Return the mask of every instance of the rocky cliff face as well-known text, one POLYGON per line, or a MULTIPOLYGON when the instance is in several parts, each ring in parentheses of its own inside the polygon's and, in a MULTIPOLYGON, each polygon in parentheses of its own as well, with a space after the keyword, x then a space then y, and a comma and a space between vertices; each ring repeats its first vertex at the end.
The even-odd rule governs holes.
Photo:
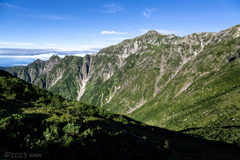
MULTIPOLYGON (((106 109, 113 112, 124 114, 129 114, 135 118, 140 119, 155 125, 160 125, 155 118, 145 118, 153 112, 159 113, 165 113, 165 109, 156 109, 163 108, 168 104, 181 103, 181 96, 190 90, 188 97, 196 95, 196 93, 192 91, 192 87, 202 81, 202 77, 211 76, 229 63, 229 56, 237 57, 240 52, 239 45, 240 37, 240 25, 238 25, 217 33, 212 33, 208 32, 200 33, 195 33, 184 37, 180 37, 173 35, 164 35, 152 30, 141 36, 131 39, 125 40, 119 44, 108 47, 101 50, 96 54, 83 57, 67 56, 62 59, 57 56, 53 56, 49 60, 45 62, 38 60, 34 62, 26 67, 15 67, 8 69, 9 72, 29 82, 70 99, 75 99, 89 103, 106 109)), ((236 58, 232 62, 236 63, 240 62, 240 58, 236 58)), ((214 83, 214 77, 210 81, 203 83, 214 83)))

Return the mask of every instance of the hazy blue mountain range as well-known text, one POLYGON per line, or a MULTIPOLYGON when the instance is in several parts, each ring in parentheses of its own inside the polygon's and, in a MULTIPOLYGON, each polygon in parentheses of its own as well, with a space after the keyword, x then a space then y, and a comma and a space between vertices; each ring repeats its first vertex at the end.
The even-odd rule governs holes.
POLYGON ((6 70, 10 67, 0 67, 1 70, 6 70))
POLYGON ((148 124, 196 135, 209 139, 220 140, 231 143, 239 143, 239 132, 235 134, 240 128, 233 126, 239 126, 240 122, 239 112, 240 108, 240 102, 238 94, 240 93, 240 75, 239 71, 240 67, 240 25, 237 25, 217 33, 203 32, 205 33, 196 33, 183 37, 179 37, 175 35, 164 35, 152 30, 141 36, 131 39, 125 40, 118 44, 103 49, 93 55, 86 55, 85 57, 67 56, 62 59, 57 56, 53 56, 47 61, 37 60, 25 67, 21 66, 7 69, 8 72, 28 82, 72 100, 76 100, 100 107, 112 112, 128 116, 148 124), (218 137, 229 137, 225 139, 218 139, 218 137))

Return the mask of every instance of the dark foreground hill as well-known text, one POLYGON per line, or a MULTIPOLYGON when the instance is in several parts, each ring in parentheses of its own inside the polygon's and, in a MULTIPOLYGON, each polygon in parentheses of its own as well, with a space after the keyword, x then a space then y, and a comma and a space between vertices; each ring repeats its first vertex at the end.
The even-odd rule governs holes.
POLYGON ((100 159, 104 160, 111 159, 167 159, 185 159, 183 160, 192 159, 223 159, 240 160, 239 152, 240 148, 236 145, 222 142, 211 141, 160 128, 147 125, 121 115, 113 114, 100 108, 74 101, 65 100, 60 96, 39 88, 11 75, 4 71, 0 70, 0 158, 5 159, 28 158, 39 157, 36 159, 65 159, 100 159))

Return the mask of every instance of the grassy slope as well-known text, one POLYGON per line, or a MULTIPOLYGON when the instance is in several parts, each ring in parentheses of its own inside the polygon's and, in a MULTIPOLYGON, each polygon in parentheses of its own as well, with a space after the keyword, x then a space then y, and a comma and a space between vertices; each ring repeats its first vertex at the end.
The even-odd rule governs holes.
MULTIPOLYGON (((173 73, 174 75, 174 69, 179 66, 182 60, 180 56, 188 56, 187 50, 190 46, 186 44, 181 44, 174 46, 167 45, 163 43, 159 46, 153 45, 147 42, 151 40, 154 36, 146 35, 138 37, 131 41, 132 46, 136 41, 141 46, 145 46, 148 47, 137 52, 139 53, 143 53, 142 55, 136 54, 131 55, 125 59, 126 64, 118 70, 115 73, 111 78, 104 82, 102 82, 101 76, 95 81, 90 79, 86 87, 86 90, 80 100, 84 102, 90 103, 97 106, 103 106, 104 109, 108 109, 113 112, 125 114, 130 108, 134 108, 137 104, 141 103, 142 99, 149 101, 152 97, 154 90, 154 85, 156 81, 156 77, 159 75, 160 69, 159 63, 163 63, 164 67, 163 69, 167 71, 162 78, 158 83, 159 84, 167 83, 166 82, 173 73), (179 46, 182 47, 182 46, 187 49, 180 55, 177 51, 179 46), (115 87, 119 87, 120 86, 123 88, 117 89, 117 94, 114 95, 115 87), (109 103, 107 103, 110 98, 110 91, 113 98, 109 103), (169 53, 171 49, 175 53, 169 53)), ((121 52, 121 48, 128 43, 124 41, 118 48, 113 51, 113 47, 109 47, 102 50, 98 53, 105 53, 109 55, 109 57, 101 55, 97 57, 103 58, 104 63, 112 62, 111 63, 115 64, 118 58, 111 55, 122 53, 121 52), (106 57, 104 60, 104 56, 106 57)), ((168 36, 157 35, 157 38, 155 42, 159 42, 164 41, 166 44, 170 40, 165 38, 168 36)), ((192 45, 195 49, 200 50, 200 45, 192 45)), ((179 39, 179 37, 176 37, 172 39, 179 39)))
MULTIPOLYGON (((86 91, 83 96, 86 101, 116 113, 126 113, 129 109, 135 106, 131 104, 139 101, 139 103, 146 101, 144 105, 128 115, 135 119, 148 124, 157 126, 176 131, 180 131, 202 137, 211 140, 215 140, 233 143, 240 144, 239 125, 239 109, 240 107, 238 97, 240 77, 239 72, 240 67, 238 58, 229 63, 226 60, 227 57, 234 56, 240 52, 238 48, 240 38, 233 39, 231 37, 218 43, 213 43, 205 46, 203 51, 192 60, 185 64, 177 75, 164 87, 162 87, 174 73, 174 69, 178 66, 181 61, 181 57, 179 53, 175 53, 173 58, 168 53, 168 45, 153 48, 155 52, 148 52, 141 55, 131 55, 126 59, 127 63, 108 80, 104 84, 100 80, 91 91, 86 91), (156 97, 152 98, 156 78, 161 70, 158 64, 165 63, 164 68, 168 68, 167 72, 163 75, 158 84, 162 88, 156 97), (180 89, 189 82, 193 83, 184 91, 176 96, 180 89), (118 94, 114 94, 115 87, 126 86, 116 90, 118 94), (113 97, 109 103, 106 103, 110 97, 110 90, 113 97)), ((189 45, 183 45, 183 48, 189 48, 189 45)), ((93 84, 86 86, 92 88, 93 84)), ((149 44, 149 48, 154 47, 149 44)))
MULTIPOLYGON (((125 114, 129 107, 133 107, 131 105, 131 101, 137 102, 141 101, 142 97, 148 98, 152 96, 154 89, 154 84, 155 78, 152 78, 157 76, 157 72, 154 71, 158 68, 153 68, 153 60, 155 55, 159 60, 158 50, 159 51, 164 48, 166 45, 163 44, 157 47, 147 43, 148 48, 141 51, 145 53, 141 55, 132 54, 125 59, 126 64, 115 72, 113 76, 109 79, 103 83, 101 76, 95 82, 93 78, 89 80, 89 82, 86 87, 86 90, 80 100, 100 107, 102 103, 104 109, 108 109, 113 112, 125 114), (110 91, 113 96, 111 102, 107 103, 110 97, 110 91), (117 89, 120 85, 122 87, 116 90, 119 93, 115 94, 113 92, 115 91, 115 86, 117 89), (133 92, 136 84, 139 86, 136 92, 133 92)), ((110 62, 114 66, 116 64, 118 57, 108 56, 112 58, 108 60, 104 59, 104 63, 110 62)), ((111 54, 111 47, 110 47, 101 52, 111 54)), ((118 54, 121 52, 116 49, 114 53, 118 54)), ((141 45, 144 40, 140 38, 138 41, 141 41, 141 45)), ((99 59, 103 58, 105 56, 99 56, 99 59)), ((159 35, 160 40, 163 36, 159 35)), ((123 46, 119 46, 120 49, 123 46)), ((154 62, 155 64, 159 62, 154 62)))
POLYGON ((80 70, 84 63, 84 58, 75 56, 67 56, 62 59, 56 56, 52 56, 49 60, 50 61, 39 61, 37 60, 25 67, 21 66, 8 68, 7 70, 8 72, 14 75, 16 75, 20 78, 28 82, 38 86, 41 88, 49 89, 48 90, 53 93, 56 93, 67 99, 76 99, 77 95, 77 91, 79 88, 75 78, 81 76, 82 70, 80 70), (47 63, 54 63, 52 62, 56 60, 57 57, 59 59, 59 63, 54 65, 54 67, 46 74, 42 74, 39 70, 43 70, 44 66, 46 68, 47 63), (57 79, 59 77, 61 77, 62 74, 62 78, 58 82, 57 79), (55 86, 51 86, 54 82, 55 86))
POLYGON ((76 159, 80 157, 84 159, 88 158, 97 159, 167 159, 171 157, 171 159, 239 159, 239 147, 221 142, 216 142, 195 138, 190 136, 160 128, 146 125, 126 117, 110 113, 99 108, 89 105, 74 101, 69 101, 37 87, 12 76, 6 72, 0 70, 0 117, 0 128, 1 126, 0 135, 1 139, 0 144, 1 153, 0 158, 4 158, 4 152, 21 153, 23 157, 29 157, 30 153, 34 153, 42 157, 38 159, 76 159))
POLYGON ((239 59, 237 59, 229 63, 228 64, 223 56, 228 54, 239 52, 231 44, 235 45, 240 43, 238 38, 227 42, 224 41, 220 44, 211 45, 207 46, 205 52, 197 57, 194 61, 186 64, 182 69, 182 74, 180 73, 166 88, 161 91, 157 97, 145 104, 139 109, 130 114, 131 117, 149 124, 158 126, 177 131, 184 130, 188 130, 187 133, 193 133, 199 136, 209 139, 219 140, 231 143, 236 143, 240 144, 240 135, 235 132, 239 132, 240 118, 240 105, 238 97, 239 97, 240 86, 239 59), (198 72, 207 74, 196 80, 181 94, 174 98, 175 93, 169 96, 171 98, 166 98, 166 93, 171 93, 172 88, 179 82, 190 77, 194 77, 198 72), (196 63, 199 67, 193 75, 189 70, 196 65, 196 63), (214 57, 210 59, 211 55, 214 57))
POLYGON ((71 56, 67 56, 67 57, 61 60, 59 66, 60 67, 54 67, 49 73, 49 75, 54 75, 52 76, 48 76, 47 79, 53 79, 55 72, 56 74, 56 70, 58 70, 65 71, 62 76, 63 78, 56 83, 55 85, 48 89, 49 91, 53 93, 57 93, 64 97, 65 97, 68 99, 76 99, 77 95, 77 91, 79 88, 79 87, 75 80, 81 73, 79 73, 78 66, 81 65, 82 65, 83 58, 81 57, 71 56))

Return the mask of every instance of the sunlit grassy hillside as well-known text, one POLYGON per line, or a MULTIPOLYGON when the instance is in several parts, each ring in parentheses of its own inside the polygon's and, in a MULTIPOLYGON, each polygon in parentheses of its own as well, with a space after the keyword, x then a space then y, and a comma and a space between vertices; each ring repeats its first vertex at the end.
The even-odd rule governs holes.
MULTIPOLYGON (((157 97, 145 104, 139 109, 130 114, 130 116, 151 125, 154 125, 177 131, 181 131, 185 130, 189 133, 196 134, 205 138, 213 140, 218 140, 230 143, 235 143, 240 144, 240 93, 240 66, 238 60, 235 60, 229 63, 226 63, 217 69, 207 73, 193 83, 184 91, 180 95, 166 99, 165 96, 157 97)), ((173 87, 170 83, 167 88, 173 87)))

